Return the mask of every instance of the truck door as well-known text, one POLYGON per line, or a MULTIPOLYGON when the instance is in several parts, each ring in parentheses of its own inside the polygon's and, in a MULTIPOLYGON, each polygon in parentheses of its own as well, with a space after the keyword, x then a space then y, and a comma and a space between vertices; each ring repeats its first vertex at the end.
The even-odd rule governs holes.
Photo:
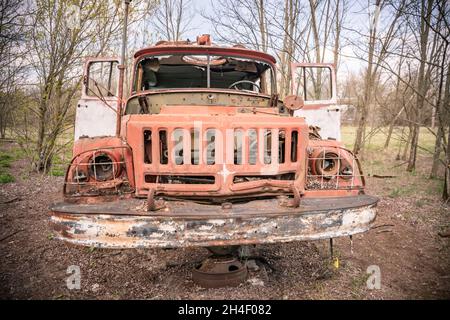
POLYGON ((81 98, 78 103, 76 112, 75 125, 75 141, 82 137, 114 136, 116 131, 116 117, 118 85, 119 72, 118 68, 119 60, 114 58, 88 58, 85 64, 81 98))
POLYGON ((341 118, 340 110, 337 106, 336 81, 335 68, 333 64, 301 63, 292 63, 292 94, 303 97, 304 103, 304 108, 294 111, 294 116, 305 117, 307 124, 320 127, 320 133, 323 139, 330 138, 340 140, 341 136, 340 132, 341 118))

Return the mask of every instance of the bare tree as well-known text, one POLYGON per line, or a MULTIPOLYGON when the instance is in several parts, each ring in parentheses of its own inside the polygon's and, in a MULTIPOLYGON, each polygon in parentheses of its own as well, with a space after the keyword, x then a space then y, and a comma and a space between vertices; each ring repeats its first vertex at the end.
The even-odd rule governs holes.
POLYGON ((276 56, 280 62, 278 66, 279 76, 279 93, 283 96, 288 95, 291 87, 291 62, 297 61, 316 62, 323 62, 331 58, 325 54, 332 51, 331 60, 337 64, 340 47, 341 32, 347 6, 345 1, 332 0, 310 1, 306 3, 300 0, 285 0, 281 3, 273 0, 233 0, 214 4, 214 12, 202 15, 212 23, 218 41, 230 44, 241 44, 254 49, 270 53, 276 56))
POLYGON ((428 131, 436 135, 436 141, 434 153, 434 162, 430 176, 436 176, 438 164, 442 162, 438 156, 445 147, 444 131, 447 124, 446 117, 442 115, 445 111, 445 90, 443 86, 448 62, 447 43, 448 32, 442 27, 448 25, 445 20, 446 14, 442 10, 446 5, 445 0, 428 1, 418 3, 414 1, 405 1, 406 5, 396 1, 390 2, 394 11, 401 12, 402 34, 400 38, 401 44, 391 49, 390 55, 398 59, 396 67, 392 59, 383 62, 378 66, 396 77, 396 97, 400 97, 403 102, 397 108, 395 103, 389 112, 393 118, 389 128, 388 135, 385 146, 387 146, 393 130, 393 125, 402 113, 405 117, 401 121, 406 122, 408 131, 406 140, 402 135, 401 139, 404 143, 402 160, 409 154, 407 171, 412 171, 415 167, 417 149, 422 147, 418 144, 418 140, 421 127, 426 127, 428 131), (432 119, 433 109, 439 124, 437 134, 432 129, 432 119), (410 93, 398 95, 398 89, 400 84, 410 93), (406 104, 404 100, 405 94, 409 98, 406 104), (415 30, 421 30, 417 36, 415 30))
POLYGON ((290 94, 291 80, 292 82, 291 75, 292 72, 291 67, 291 63, 294 59, 297 51, 296 44, 299 33, 303 33, 305 31, 299 31, 298 27, 300 15, 302 8, 299 0, 285 0, 285 3, 283 13, 283 20, 284 22, 283 27, 284 41, 283 39, 282 49, 277 52, 280 63, 278 69, 280 72, 279 91, 282 96, 286 96, 290 94))
POLYGON ((0 70, 3 70, 0 74, 0 136, 3 140, 6 136, 6 128, 12 124, 12 114, 18 103, 16 96, 19 89, 20 91, 20 82, 25 68, 22 49, 20 51, 20 46, 24 39, 25 26, 23 22, 26 15, 29 14, 27 4, 19 0, 0 0, 0 70))
MULTIPOLYGON (((395 95, 393 103, 394 110, 397 112, 389 123, 388 133, 385 141, 384 148, 388 148, 392 135, 396 123, 402 114, 405 110, 404 99, 404 94, 400 100, 400 96, 401 84, 400 77, 397 77, 395 84, 395 95)), ((400 54, 397 69, 397 73, 400 75, 402 71, 402 66, 403 68, 405 58, 403 54, 405 49, 406 39, 406 33, 404 30, 400 36, 400 54)))
POLYGON ((115 5, 104 1, 94 0, 87 3, 81 2, 79 7, 75 5, 75 10, 79 10, 78 20, 68 24, 68 17, 73 14, 74 6, 72 1, 66 0, 55 1, 49 0, 35 0, 35 12, 30 18, 31 29, 27 48, 30 65, 38 81, 38 94, 35 102, 27 107, 32 114, 36 116, 36 134, 28 130, 17 133, 27 135, 21 142, 24 149, 32 151, 30 156, 36 170, 41 171, 47 171, 51 165, 58 137, 67 129, 66 122, 67 117, 75 103, 74 99, 78 93, 82 78, 80 74, 83 57, 87 55, 97 56, 103 53, 115 33, 119 30, 120 18, 115 5), (102 33, 100 38, 98 34, 100 29, 102 33))
POLYGON ((360 153, 364 145, 365 139, 364 137, 370 108, 373 100, 375 79, 379 76, 379 67, 390 55, 390 49, 399 30, 399 19, 402 14, 401 10, 394 12, 385 29, 380 30, 378 25, 380 16, 386 7, 386 2, 382 0, 376 0, 372 12, 369 11, 370 23, 369 33, 367 37, 368 41, 366 46, 362 48, 363 56, 359 57, 367 62, 367 67, 365 71, 363 98, 359 107, 359 116, 355 142, 353 150, 354 153, 360 153), (367 53, 367 58, 364 57, 367 53))
POLYGON ((156 10, 154 17, 153 16, 154 22, 153 24, 156 30, 164 40, 173 41, 177 41, 181 40, 184 34, 188 31, 193 19, 193 15, 191 10, 192 4, 190 0, 162 0, 159 7, 156 10))
POLYGON ((420 3, 420 33, 419 48, 420 54, 419 69, 417 81, 417 92, 418 90, 416 105, 413 111, 413 127, 410 152, 407 168, 407 171, 413 171, 416 165, 417 149, 419 139, 421 111, 423 108, 425 101, 425 96, 428 88, 429 74, 426 69, 429 51, 429 39, 431 14, 433 7, 433 0, 422 0, 420 3))
POLYGON ((202 13, 203 17, 211 22, 217 39, 220 42, 227 43, 233 45, 243 45, 261 51, 268 52, 270 43, 271 43, 274 30, 268 27, 274 27, 266 22, 272 17, 268 16, 270 11, 273 5, 270 1, 256 0, 231 0, 218 3, 211 3, 215 10, 211 13, 202 13))
POLYGON ((445 127, 449 124, 447 119, 449 115, 448 108, 450 101, 450 65, 448 61, 448 57, 450 41, 450 30, 447 18, 448 10, 446 1, 437 1, 436 7, 437 15, 437 22, 435 26, 430 25, 430 27, 437 37, 438 36, 443 43, 443 48, 439 56, 440 62, 438 70, 439 77, 438 84, 438 88, 436 96, 436 104, 433 109, 432 129, 435 125, 437 119, 437 128, 432 168, 430 174, 430 178, 434 178, 438 176, 438 170, 441 163, 440 156, 443 149, 445 152, 445 127), (444 72, 446 68, 448 72, 444 72))

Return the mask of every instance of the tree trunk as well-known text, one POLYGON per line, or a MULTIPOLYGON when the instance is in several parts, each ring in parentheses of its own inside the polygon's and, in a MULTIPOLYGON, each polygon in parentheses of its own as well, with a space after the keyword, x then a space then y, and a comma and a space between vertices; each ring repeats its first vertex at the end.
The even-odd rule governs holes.
MULTIPOLYGON (((410 149, 408 161, 407 171, 410 172, 414 171, 415 169, 417 154, 417 150, 418 142, 420 131, 420 127, 417 123, 413 125, 412 132, 412 136, 410 144, 410 149)), ((420 112, 417 112, 416 119, 419 118, 420 112)))
POLYGON ((45 134, 48 120, 47 115, 48 105, 52 89, 51 81, 52 82, 54 77, 47 77, 45 80, 46 82, 44 86, 43 91, 41 94, 39 105, 38 130, 38 133, 36 145, 36 154, 38 158, 35 164, 36 171, 40 172, 44 172, 48 169, 45 160, 45 134))
POLYGON ((443 200, 447 203, 450 199, 450 127, 447 139, 447 145, 446 160, 445 177, 443 195, 443 200))
POLYGON ((443 120, 444 120, 443 115, 447 112, 441 110, 446 107, 450 101, 449 102, 450 90, 450 68, 447 68, 446 81, 443 98, 442 95, 442 91, 444 79, 444 73, 446 58, 446 53, 448 48, 449 42, 446 42, 442 57, 440 79, 436 105, 434 109, 438 124, 438 128, 436 136, 435 148, 433 156, 433 163, 430 175, 430 178, 435 178, 438 174, 438 170, 440 162, 440 157, 442 150, 442 146, 443 140, 445 133, 444 129, 446 124, 443 120))
POLYGON ((339 5, 340 1, 336 1, 335 13, 336 17, 335 26, 335 39, 333 53, 333 62, 337 73, 338 67, 339 52, 340 44, 340 37, 341 27, 340 14, 340 10, 339 5))
POLYGON ((385 144, 384 145, 384 149, 387 149, 389 145, 390 141, 393 131, 395 124, 395 119, 396 121, 395 117, 392 122, 391 120, 390 126, 389 124, 388 134, 386 138, 385 144))
POLYGON ((403 151, 403 153, 401 157, 401 160, 406 160, 406 159, 410 144, 411 144, 412 134, 412 126, 408 126, 408 134, 403 151))
POLYGON ((358 126, 356 134, 355 145, 354 143, 353 153, 358 154, 362 150, 363 146, 363 135, 365 131, 367 113, 367 109, 365 105, 363 104, 359 106, 360 114, 360 116, 358 122, 358 126))
MULTIPOLYGON (((388 134, 385 142, 384 149, 387 149, 389 145, 393 130, 395 126, 397 119, 398 119, 405 108, 404 104, 398 113, 391 122, 389 128, 388 134)), ((394 102, 396 106, 398 106, 398 102, 400 83, 400 78, 403 62, 403 57, 400 57, 400 61, 399 62, 397 71, 398 75, 396 83, 395 93, 395 97, 394 102)), ((405 39, 403 37, 402 41, 401 52, 400 51, 401 56, 403 56, 405 43, 405 39)))
POLYGON ((437 110, 436 106, 434 106, 432 107, 431 122, 431 129, 435 129, 436 125, 436 116, 437 110))
POLYGON ((385 149, 388 148, 393 131, 394 128, 397 120, 400 116, 402 113, 404 109, 404 107, 402 107, 395 117, 393 119, 390 124, 387 137, 385 143, 384 147, 385 149))
POLYGON ((268 47, 267 38, 266 21, 264 4, 264 0, 259 0, 257 4, 259 22, 259 26, 261 39, 262 48, 260 49, 264 52, 267 52, 268 47))
POLYGON ((440 161, 440 155, 442 150, 441 146, 444 133, 442 129, 442 127, 439 123, 436 135, 436 137, 435 148, 433 156, 433 162, 431 171, 430 176, 431 179, 437 177, 440 161))
POLYGON ((408 162, 407 171, 412 172, 416 168, 417 149, 420 131, 420 127, 421 115, 425 100, 425 97, 428 85, 428 71, 425 75, 425 67, 427 63, 427 51, 428 45, 429 27, 434 0, 428 0, 426 5, 424 0, 422 0, 421 9, 420 42, 420 51, 421 57, 418 77, 417 88, 418 89, 417 100, 413 113, 413 128, 410 152, 408 162))
MULTIPOLYGON (((373 81, 375 78, 373 72, 373 65, 375 46, 376 41, 377 23, 378 20, 376 15, 374 14, 373 24, 370 30, 369 37, 368 59, 368 63, 366 72, 365 76, 364 93, 363 101, 361 107, 360 116, 353 153, 359 154, 364 145, 363 137, 365 131, 368 112, 371 103, 372 93, 372 89, 373 81)), ((380 1, 378 0, 376 4, 378 6, 380 5, 380 1)))
MULTIPOLYGON (((5 139, 6 127, 7 123, 6 118, 6 114, 0 114, 0 133, 1 139, 5 139)), ((1 111, 6 109, 2 107, 1 111)))

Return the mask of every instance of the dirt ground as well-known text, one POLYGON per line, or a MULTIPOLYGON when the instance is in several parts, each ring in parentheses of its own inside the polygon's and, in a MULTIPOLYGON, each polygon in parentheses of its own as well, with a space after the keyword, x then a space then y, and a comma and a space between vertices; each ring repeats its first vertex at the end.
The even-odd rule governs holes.
MULTIPOLYGON (((449 231, 450 224, 450 208, 440 201, 440 186, 442 181, 424 178, 429 170, 426 159, 420 158, 419 167, 413 174, 404 173, 403 166, 393 170, 398 177, 394 179, 380 179, 368 177, 368 193, 381 197, 375 228, 364 234, 353 236, 353 254, 349 238, 335 239, 335 254, 340 261, 337 269, 330 260, 328 241, 305 242, 260 246, 254 249, 269 263, 258 262, 259 270, 250 272, 249 280, 236 288, 204 289, 195 285, 191 279, 191 271, 195 264, 208 255, 207 249, 197 248, 166 250, 159 249, 137 250, 103 250, 72 245, 54 239, 48 224, 48 206, 60 198, 63 178, 30 174, 24 160, 16 160, 10 169, 16 178, 16 182, 0 185, 0 298, 5 299, 416 299, 450 299, 450 239, 438 235, 449 231), (66 284, 67 268, 72 265, 79 265, 81 272, 81 290, 68 290, 66 284), (367 289, 366 282, 368 275, 366 271, 370 265, 379 265, 381 273, 381 289, 367 289)), ((13 145, 2 143, 0 150, 8 150, 13 145)), ((396 165, 391 158, 387 164, 396 165)))

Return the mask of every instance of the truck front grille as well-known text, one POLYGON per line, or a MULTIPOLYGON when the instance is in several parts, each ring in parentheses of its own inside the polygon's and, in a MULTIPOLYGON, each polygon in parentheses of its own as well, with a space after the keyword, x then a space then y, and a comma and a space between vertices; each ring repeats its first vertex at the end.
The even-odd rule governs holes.
POLYGON ((215 129, 209 129, 202 132, 198 130, 174 129, 175 130, 161 129, 157 130, 143 130, 144 163, 148 164, 173 165, 212 165, 219 164, 242 165, 265 165, 291 163, 297 162, 298 144, 298 131, 282 129, 251 129, 247 130, 237 129, 226 132, 225 136, 219 131, 215 129))
POLYGON ((166 115, 165 120, 157 121, 158 116, 138 116, 141 121, 129 121, 127 125, 127 140, 132 149, 137 194, 145 196, 151 188, 162 194, 183 195, 200 197, 207 196, 223 196, 247 193, 278 193, 282 191, 289 192, 293 185, 303 186, 306 174, 306 156, 307 130, 306 124, 294 118, 268 117, 255 116, 245 121, 236 117, 224 117, 220 120, 209 117, 203 121, 189 117, 189 120, 175 122, 166 115))

